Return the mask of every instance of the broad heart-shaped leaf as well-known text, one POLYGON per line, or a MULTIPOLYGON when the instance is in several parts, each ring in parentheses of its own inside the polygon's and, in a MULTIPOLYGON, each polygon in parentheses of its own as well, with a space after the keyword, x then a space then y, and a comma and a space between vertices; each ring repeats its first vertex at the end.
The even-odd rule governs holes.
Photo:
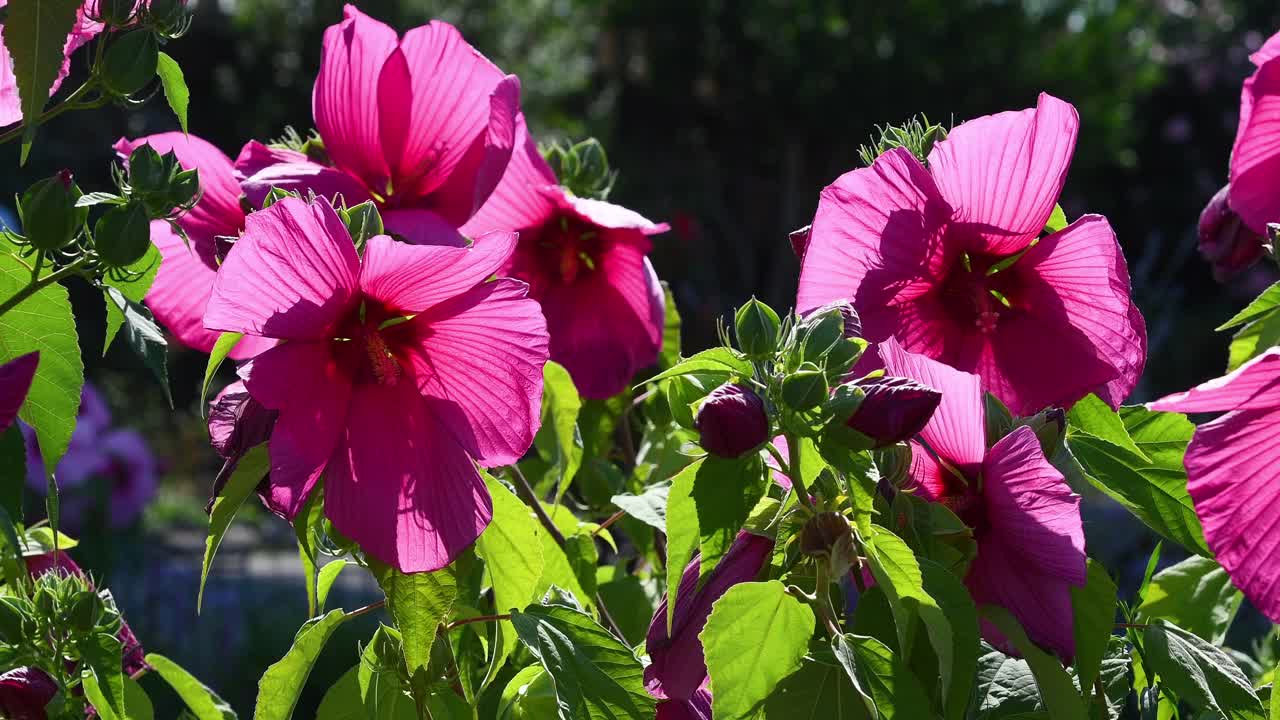
MULTIPOLYGON (((109 277, 104 279, 104 284, 119 290, 124 297, 136 303, 141 303, 157 275, 162 259, 158 249, 154 244, 149 244, 146 252, 140 260, 127 268, 133 279, 125 280, 117 280, 109 277)), ((106 313, 106 328, 103 346, 104 355, 109 348, 126 318, 120 307, 109 297, 105 297, 106 313)))
POLYGON ((126 718, 124 679, 121 663, 123 646, 119 639, 108 633, 98 632, 78 640, 76 646, 86 667, 82 669, 82 678, 94 682, 97 698, 89 698, 95 709, 105 716, 109 715, 119 718, 126 718))
POLYGON ((323 611, 329 594, 338 577, 345 567, 356 564, 342 559, 338 559, 329 562, 319 569, 316 579, 316 606, 318 610, 323 611))
POLYGON ((664 295, 664 327, 662 343, 662 347, 656 364, 659 371, 665 371, 672 367, 679 361, 682 343, 681 338, 682 321, 672 292, 668 283, 664 281, 661 283, 664 295))
POLYGON ((1093 559, 1088 559, 1086 584, 1082 587, 1071 587, 1073 618, 1073 633, 1076 650, 1075 666, 1080 687, 1087 691, 1092 688, 1113 633, 1116 610, 1117 588, 1104 567, 1093 559))
POLYGON ((190 93, 180 66, 174 58, 163 52, 158 53, 157 71, 167 102, 175 114, 184 133, 188 132, 188 112, 190 97, 190 93))
MULTIPOLYGON (((855 673, 860 676, 862 685, 870 696, 876 712, 885 720, 906 720, 925 719, 935 717, 929 705, 929 694, 918 679, 907 667, 900 657, 895 655, 885 644, 875 638, 855 635, 844 635, 832 641, 851 650, 855 673)), ((837 649, 837 658, 842 654, 837 649)))
POLYGON ((112 709, 97 678, 91 674, 83 678, 82 687, 86 698, 95 709, 102 720, 154 720, 154 709, 150 699, 146 692, 132 677, 123 676, 122 683, 124 706, 124 715, 119 715, 112 709))
MULTIPOLYGON (((486 474, 485 481, 492 500, 493 518, 476 543, 476 553, 484 562, 492 585, 495 611, 503 615, 513 609, 522 610, 534 601, 544 566, 541 535, 545 533, 525 505, 497 480, 486 474)), ((510 621, 500 621, 498 647, 493 651, 489 669, 483 684, 491 682, 515 646, 516 635, 510 621)))
POLYGON ((1025 660, 1011 657, 982 642, 975 685, 975 693, 971 717, 975 720, 995 720, 1033 711, 1040 706, 1040 694, 1030 667, 1025 660))
POLYGON ((1071 451, 1084 468, 1090 483, 1118 502, 1155 531, 1178 543, 1192 553, 1211 556, 1203 535, 1203 531, 1186 487, 1187 481, 1182 459, 1195 427, 1182 414, 1153 412, 1141 407, 1123 407, 1119 414, 1131 439, 1150 460, 1146 461, 1108 441, 1097 438, 1073 426, 1069 426, 1067 440, 1071 451))
POLYGON ((1242 594, 1232 584, 1225 570, 1211 559, 1195 555, 1154 575, 1145 592, 1137 613, 1140 623, 1161 617, 1215 644, 1221 644, 1242 600, 1242 594))
POLYGON ((1132 687, 1130 668, 1132 661, 1130 645, 1124 638, 1112 636, 1102 660, 1098 680, 1102 685, 1103 693, 1099 695, 1095 693, 1090 703, 1091 717, 1095 720, 1118 720, 1124 711, 1132 687))
POLYGON ((554 680, 561 717, 566 720, 611 720, 615 718, 652 718, 655 714, 655 702, 644 689, 643 666, 631 651, 585 613, 560 605, 546 605, 512 613, 512 622, 521 641, 554 680))
POLYGON ((950 624, 952 639, 952 669, 950 683, 941 690, 945 717, 955 719, 963 718, 971 692, 978 661, 980 633, 976 607, 967 589, 959 578, 941 565, 925 558, 919 558, 919 562, 924 588, 937 603, 950 624))
POLYGON ((433 572, 405 574, 380 563, 370 562, 370 568, 386 596, 387 607, 403 640, 404 659, 411 677, 426 669, 430 661, 432 647, 440 624, 448 617, 458 594, 456 571, 452 565, 433 572))
POLYGON ((626 494, 613 495, 611 502, 631 516, 662 532, 666 533, 666 514, 671 483, 666 481, 647 486, 640 495, 626 494))
POLYGON ((1224 331, 1249 324, 1273 314, 1280 306, 1280 282, 1276 282, 1270 286, 1247 306, 1227 321, 1216 328, 1217 331, 1224 331))
POLYGON ((756 718, 764 720, 871 720, 872 716, 865 706, 866 700, 859 695, 842 667, 827 646, 817 646, 804 657, 800 668, 782 680, 757 710, 756 718))
POLYGON ((237 716, 233 709, 213 691, 176 663, 164 656, 152 653, 146 655, 146 660, 180 697, 197 720, 236 720, 237 716))
POLYGON ((583 443, 577 423, 578 416, 582 406, 582 400, 567 370, 562 366, 549 360, 543 367, 544 387, 541 415, 541 425, 535 437, 535 445, 539 453, 554 466, 558 475, 555 498, 558 503, 581 465, 583 454, 583 443))
POLYGON ((732 375, 749 376, 754 372, 751 362, 730 348, 717 347, 702 351, 688 358, 683 359, 672 367, 645 381, 651 383, 670 377, 695 373, 706 373, 727 376, 732 375))
POLYGON ((1136 456, 1144 462, 1150 462, 1150 458, 1135 444, 1119 415, 1095 395, 1091 394, 1078 401, 1069 411, 1068 418, 1071 425, 1097 439, 1106 441, 1136 456))
POLYGON ((103 290, 109 305, 114 305, 124 316, 123 328, 125 340, 129 346, 158 380, 171 409, 173 402, 169 386, 167 363, 167 344, 162 331, 149 310, 139 302, 127 298, 119 289, 108 286, 103 290))
MULTIPOLYGON (((66 450, 75 426, 84 376, 75 323, 66 289, 55 283, 40 289, 0 317, 0 364, 33 351, 40 351, 39 363, 26 400, 18 415, 34 428, 42 451, 46 474, 50 474, 66 450)), ((28 284, 32 271, 16 256, 0 252, 0 298, 8 299, 28 284)))
POLYGON ((207 402, 211 383, 218 369, 230 353, 243 337, 243 333, 235 332, 223 332, 218 337, 208 359, 202 383, 199 405, 203 416, 207 411, 207 402))
POLYGON ((668 602, 667 623, 668 631, 671 630, 683 569, 691 562, 700 542, 697 509, 693 496, 694 485, 699 470, 707 458, 701 458, 692 463, 674 477, 669 492, 666 519, 667 552, 666 567, 671 569, 666 573, 668 602))
POLYGON ((243 502, 253 493, 260 481, 267 475, 270 465, 267 446, 263 444, 252 448, 243 456, 219 495, 215 500, 210 514, 208 535, 206 539, 197 602, 197 613, 201 611, 203 593, 213 561, 222 540, 243 502))
POLYGON ((1238 330, 1233 336, 1229 346, 1227 372, 1234 371, 1242 365, 1280 342, 1280 312, 1276 312, 1272 309, 1238 330))
POLYGON ((1210 717, 1228 720, 1266 720, 1267 713, 1248 679, 1225 652, 1195 635, 1163 621, 1157 621, 1148 625, 1144 633, 1144 648, 1147 661, 1163 683, 1173 690, 1179 700, 1210 717))
POLYGON ((752 717, 755 707, 765 701, 782 680, 800 667, 815 627, 815 618, 810 607, 789 594, 781 582, 774 581, 741 583, 732 587, 714 603, 711 613, 699 637, 703 646, 713 699, 713 715, 718 720, 732 720, 752 717))
POLYGON ((1065 671, 1057 658, 1042 650, 1028 639, 1020 624, 1008 610, 995 605, 984 605, 979 610, 980 616, 995 626, 1023 656, 1030 668, 1040 692, 1042 702, 1051 720, 1087 720, 1087 714, 1084 700, 1075 686, 1072 677, 1065 671))
POLYGON ((12 62, 23 118, 26 125, 22 141, 21 163, 25 163, 37 125, 37 121, 50 95, 50 91, 62 67, 66 42, 77 20, 77 13, 82 3, 78 0, 10 0, 3 28, 3 40, 12 62))
POLYGON ((892 611, 899 641, 898 646, 905 661, 910 659, 916 617, 923 622, 937 658, 942 686, 948 689, 952 687, 956 664, 954 633, 950 622, 940 606, 925 589, 920 565, 911 550, 901 538, 880 527, 873 527, 874 534, 866 543, 871 569, 878 585, 884 589, 892 611))
POLYGON ((348 617, 342 609, 336 609, 324 615, 307 621, 299 630, 292 646, 283 658, 269 667, 259 681, 259 690, 255 708, 254 720, 290 720, 302 689, 322 649, 334 632, 348 617))

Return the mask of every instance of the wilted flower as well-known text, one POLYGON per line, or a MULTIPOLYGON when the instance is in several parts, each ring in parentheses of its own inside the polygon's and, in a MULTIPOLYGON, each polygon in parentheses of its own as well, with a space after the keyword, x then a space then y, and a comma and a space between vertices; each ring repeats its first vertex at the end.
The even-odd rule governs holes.
POLYGON ((1229 206, 1229 186, 1224 186, 1215 195, 1201 213, 1198 227, 1199 251, 1213 266, 1215 277, 1220 281, 1251 266, 1263 255, 1265 250, 1263 234, 1253 230, 1229 206))
POLYGON ((40 355, 38 350, 17 357, 0 366, 0 433, 7 431, 17 417, 18 413, 26 398, 38 366, 40 355))
POLYGON ((46 706, 55 696, 58 690, 57 685, 51 677, 40 669, 32 667, 19 667, 0 674, 0 716, 12 720, 47 720, 46 706))
POLYGON ((490 467, 514 463, 528 450, 540 419, 542 368, 548 356, 545 322, 522 282, 506 279, 486 282, 514 250, 514 234, 481 237, 473 247, 415 246, 380 235, 369 239, 360 258, 342 221, 328 202, 287 198, 247 217, 244 235, 231 249, 217 276, 205 316, 207 328, 285 340, 239 368, 249 394, 266 408, 279 411, 269 440, 271 504, 293 518, 323 473, 325 513, 339 531, 358 542, 368 555, 408 573, 445 567, 482 532, 492 516, 490 498, 475 463, 490 467))
POLYGON ((742 385, 727 383, 712 391, 704 400, 696 416, 695 425, 700 434, 699 444, 711 454, 726 458, 736 458, 759 447, 768 439, 769 423, 762 399, 750 389, 742 385))
MULTIPOLYGON (((983 403, 979 379, 921 355, 905 352, 892 338, 879 347, 888 371, 938 388, 943 393, 938 409, 912 445, 911 484, 923 498, 948 505, 973 531, 979 548, 964 581, 977 603, 1001 605, 1019 619, 1029 638, 1066 659, 1074 657, 1073 616, 1070 588, 1085 584, 1086 560, 1079 496, 1073 493, 1060 472, 1047 462, 1033 429, 1022 425, 987 449, 983 403)), ((1012 651, 996 628, 983 622, 983 635, 993 644, 1012 651)))
POLYGON ((576 196, 563 187, 529 135, 523 117, 517 119, 516 148, 503 179, 483 207, 462 229, 465 234, 477 235, 494 230, 519 232, 519 245, 504 273, 530 283, 530 297, 540 301, 551 338, 551 359, 566 367, 583 397, 604 399, 623 391, 637 371, 655 362, 661 348, 664 322, 664 293, 647 255, 653 247, 648 237, 668 231, 666 223, 656 224, 628 209, 602 201, 576 196))
POLYGON ((711 612, 712 606, 733 585, 753 580, 768 560, 774 546, 772 539, 740 531, 729 550, 699 587, 700 557, 696 555, 685 569, 680 582, 670 634, 667 630, 668 603, 665 595, 654 613, 646 638, 646 649, 652 661, 644 673, 646 688, 657 699, 694 700, 707 679, 707 669, 699 636, 711 612))
POLYGON ((1227 412, 1213 421, 1198 426, 1186 452, 1187 488, 1202 524, 1206 542, 1234 583, 1264 615, 1280 623, 1280 562, 1280 526, 1273 521, 1276 507, 1280 505, 1280 468, 1273 432, 1280 420, 1280 348, 1272 348, 1227 375, 1148 404, 1152 410, 1184 413, 1227 412))
MULTIPOLYGON (((1067 406, 1092 391, 1115 407, 1133 388, 1145 362, 1146 340, 1143 318, 1131 300, 1128 273, 1119 245, 1105 217, 1089 214, 1061 230, 1040 238, 1063 186, 1076 138, 1078 117, 1072 105, 1042 94, 1036 109, 992 115, 961 124, 930 150, 928 170, 906 148, 889 149, 870 167, 848 172, 823 191, 802 265, 797 305, 803 313, 838 298, 853 297, 867 339, 876 343, 895 336, 904 348, 980 375, 984 387, 1003 400, 1016 414, 1029 415, 1048 405, 1067 406)), ((873 360, 860 361, 859 370, 870 371, 873 360)))
POLYGON ((879 377, 856 381, 855 386, 867 393, 858 408, 848 420, 846 425, 870 438, 876 448, 893 444, 910 438, 919 433, 933 415, 941 400, 941 394, 931 387, 907 378, 895 377, 879 377))

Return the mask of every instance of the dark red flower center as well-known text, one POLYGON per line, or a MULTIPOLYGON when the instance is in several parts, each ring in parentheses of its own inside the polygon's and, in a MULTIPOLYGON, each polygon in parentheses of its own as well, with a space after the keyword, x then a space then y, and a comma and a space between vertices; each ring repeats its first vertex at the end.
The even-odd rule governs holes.
POLYGON ((971 253, 965 253, 952 267, 943 280, 940 291, 943 309, 958 326, 985 334, 995 333, 1003 318, 1024 308, 1026 304, 1024 285, 1014 268, 1018 256, 999 256, 971 253))
POLYGON ((536 256, 541 274, 552 282, 565 285, 571 285, 598 269, 603 249, 603 242, 598 228, 579 219, 562 215, 547 222, 536 240, 536 256))
POLYGON ((389 311, 376 301, 366 299, 338 328, 332 343, 334 355, 342 367, 357 384, 373 384, 396 385, 404 375, 407 362, 401 351, 406 345, 404 332, 397 329, 409 318, 389 311))

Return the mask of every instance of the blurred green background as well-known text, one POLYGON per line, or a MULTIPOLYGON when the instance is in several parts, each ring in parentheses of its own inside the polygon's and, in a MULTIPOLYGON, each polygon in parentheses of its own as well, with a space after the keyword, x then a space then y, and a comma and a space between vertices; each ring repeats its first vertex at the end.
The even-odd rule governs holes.
MULTIPOLYGON (((1123 244, 1151 336, 1151 360, 1137 399, 1143 400, 1221 373, 1226 361, 1226 339, 1211 330, 1277 275, 1268 264, 1220 286, 1194 250, 1198 212, 1224 181, 1248 54, 1280 26, 1280 7, 1272 0, 1099 0, 1085 3, 1048 0, 700 0, 512 0, 468 1, 379 0, 358 3, 362 10, 403 30, 436 17, 455 23, 474 46, 523 81, 523 108, 541 139, 599 137, 621 175, 611 199, 674 227, 655 241, 654 264, 673 289, 685 321, 685 347, 702 348, 714 342, 715 319, 754 293, 781 309, 794 299, 796 264, 785 235, 810 221, 821 188, 858 163, 857 150, 879 124, 899 122, 918 112, 948 123, 1006 109, 1031 107, 1042 89, 1073 102, 1083 118, 1078 147, 1062 202, 1070 218, 1092 211, 1108 216, 1123 244)), ((216 465, 195 403, 205 358, 176 348, 170 356, 177 416, 121 343, 101 358, 101 301, 85 288, 74 288, 88 375, 105 392, 118 423, 143 430, 165 468, 160 492, 139 526, 127 532, 88 532, 82 555, 113 588, 144 645, 179 659, 249 716, 259 674, 284 652, 306 611, 288 526, 259 511, 221 552, 202 618, 194 612, 204 518, 201 511, 216 465)), ((198 0, 191 32, 165 49, 181 63, 192 93, 191 130, 234 155, 247 139, 277 137, 286 126, 310 129, 310 99, 323 29, 342 18, 337 0, 198 0)), ((72 168, 84 190, 108 189, 113 140, 176 128, 162 99, 142 107, 63 116, 46 127, 28 166, 0 177, 1 198, 62 167, 72 168)), ((297 716, 309 717, 322 690, 354 661, 357 640, 370 634, 368 625, 347 628, 327 650, 297 716)), ((1121 565, 1145 561, 1150 541, 1141 534, 1091 521, 1091 550, 1121 565)), ((376 590, 354 582, 340 586, 338 602, 353 607, 376 598, 376 590)), ((17 168, 16 148, 5 147, 4 167, 17 168)))

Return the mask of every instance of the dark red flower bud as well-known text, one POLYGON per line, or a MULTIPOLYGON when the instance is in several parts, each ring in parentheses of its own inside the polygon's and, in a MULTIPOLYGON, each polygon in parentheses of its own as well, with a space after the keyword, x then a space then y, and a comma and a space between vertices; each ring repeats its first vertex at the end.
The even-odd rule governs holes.
POLYGON ((268 409, 251 397, 243 383, 238 381, 224 389, 211 405, 209 416, 209 431, 211 443, 216 451, 224 458, 224 465, 215 478, 206 512, 211 512, 213 503, 224 487, 243 456, 251 449, 269 441, 279 411, 268 409))
POLYGON ((769 424, 762 399, 751 390, 741 385, 726 383, 711 392, 704 401, 697 414, 695 425, 700 434, 700 445, 710 453, 724 458, 736 458, 759 447, 769 439, 769 424))
POLYGON ((57 692, 57 685, 51 677, 41 670, 33 667, 19 667, 0 674, 0 716, 12 720, 47 720, 45 706, 53 699, 57 692))
POLYGON ((1245 224, 1238 214, 1231 209, 1229 203, 1229 185, 1217 192, 1202 212, 1199 221, 1199 251, 1212 264, 1215 278, 1221 281, 1248 268, 1261 258, 1264 253, 1263 236, 1245 224))
POLYGON ((809 241, 812 225, 808 225, 789 233, 789 240, 794 253, 799 260, 803 262, 809 241))
POLYGON ((856 411, 846 423, 849 427, 870 437, 875 443, 874 447, 882 447, 908 439, 922 430, 940 403, 941 393, 914 380, 898 377, 881 377, 855 382, 867 394, 856 411))

